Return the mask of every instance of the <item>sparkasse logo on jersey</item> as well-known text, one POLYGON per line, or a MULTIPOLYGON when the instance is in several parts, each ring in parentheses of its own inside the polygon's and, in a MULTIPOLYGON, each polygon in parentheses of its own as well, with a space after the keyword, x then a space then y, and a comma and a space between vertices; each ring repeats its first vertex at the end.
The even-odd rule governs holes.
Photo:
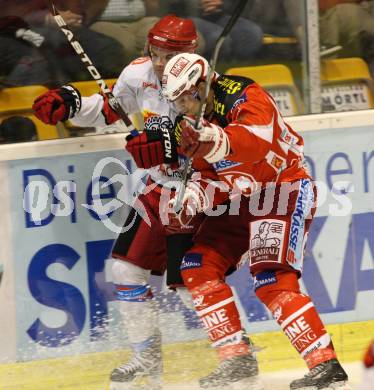
POLYGON ((213 164, 215 171, 220 171, 230 167, 241 165, 243 163, 236 162, 229 160, 221 160, 213 164))

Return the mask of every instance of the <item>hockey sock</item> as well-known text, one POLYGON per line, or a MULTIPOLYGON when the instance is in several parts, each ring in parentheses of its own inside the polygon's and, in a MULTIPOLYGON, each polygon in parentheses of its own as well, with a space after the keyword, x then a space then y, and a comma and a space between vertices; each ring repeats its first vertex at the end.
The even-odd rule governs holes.
POLYGON ((194 248, 194 252, 187 253, 182 262, 181 269, 183 279, 186 286, 191 293, 196 311, 202 322, 203 326, 207 331, 208 335, 213 347, 217 348, 218 353, 221 360, 234 356, 249 354, 249 345, 243 341, 242 337, 243 333, 239 313, 237 309, 231 288, 224 281, 224 274, 228 267, 228 262, 218 254, 207 247, 200 246, 194 248))
POLYGON ((153 298, 152 292, 149 285, 115 285, 119 307, 131 346, 138 350, 147 348, 148 343, 151 342, 158 330, 158 313, 156 301, 153 298))
POLYGON ((294 347, 304 359, 309 369, 314 367, 321 363, 336 357, 330 336, 327 332, 310 298, 300 292, 297 276, 294 272, 261 272, 256 275, 256 282, 259 287, 255 290, 258 297, 268 308, 279 325, 294 347), (261 280, 266 281, 261 284, 261 280))

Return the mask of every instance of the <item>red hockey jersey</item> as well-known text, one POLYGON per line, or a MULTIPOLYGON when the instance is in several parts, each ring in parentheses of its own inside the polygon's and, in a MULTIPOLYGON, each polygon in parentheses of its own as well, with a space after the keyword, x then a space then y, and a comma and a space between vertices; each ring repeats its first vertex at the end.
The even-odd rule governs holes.
MULTIPOLYGON (((214 114, 211 121, 223 127, 230 140, 230 153, 226 158, 213 164, 214 173, 232 189, 240 190, 244 196, 265 187, 269 182, 277 183, 294 181, 298 179, 310 177, 306 170, 303 152, 303 139, 284 120, 273 98, 262 88, 250 79, 236 76, 220 76, 214 84, 214 114)), ((193 166, 207 177, 214 179, 214 175, 202 161, 196 159, 193 166)))

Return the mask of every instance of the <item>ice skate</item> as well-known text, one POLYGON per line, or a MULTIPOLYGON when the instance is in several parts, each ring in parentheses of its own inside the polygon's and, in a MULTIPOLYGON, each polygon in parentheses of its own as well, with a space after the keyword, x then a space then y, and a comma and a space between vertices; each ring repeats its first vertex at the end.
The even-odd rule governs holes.
POLYGON ((251 390, 262 390, 263 386, 258 376, 258 364, 256 358, 251 354, 241 356, 236 356, 222 361, 216 369, 210 374, 208 376, 204 377, 199 380, 200 388, 205 389, 224 390, 222 389, 238 390, 242 389, 251 390))
POLYGON ((351 389, 348 383, 348 377, 346 373, 340 364, 337 359, 332 359, 328 361, 320 364, 315 367, 307 374, 302 378, 291 382, 290 387, 291 390, 311 390, 330 389, 349 390, 351 389))
POLYGON ((135 351, 132 359, 128 362, 114 369, 111 374, 110 390, 162 390, 162 373, 163 367, 161 351, 161 339, 159 335, 155 337, 153 345, 142 351, 135 351))

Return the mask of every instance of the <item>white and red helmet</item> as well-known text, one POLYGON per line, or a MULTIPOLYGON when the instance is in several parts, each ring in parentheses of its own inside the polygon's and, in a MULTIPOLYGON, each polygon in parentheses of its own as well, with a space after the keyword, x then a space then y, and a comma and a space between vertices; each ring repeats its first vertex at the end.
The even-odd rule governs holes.
POLYGON ((193 87, 198 85, 199 81, 205 81, 209 71, 209 64, 207 60, 198 54, 188 53, 182 53, 175 56, 170 60, 168 62, 165 67, 162 79, 162 94, 170 101, 174 101, 185 92, 190 90, 193 87))
POLYGON ((148 44, 172 51, 193 51, 196 49, 198 40, 195 26, 192 20, 178 17, 175 15, 171 14, 163 17, 152 27, 148 34, 148 44))

